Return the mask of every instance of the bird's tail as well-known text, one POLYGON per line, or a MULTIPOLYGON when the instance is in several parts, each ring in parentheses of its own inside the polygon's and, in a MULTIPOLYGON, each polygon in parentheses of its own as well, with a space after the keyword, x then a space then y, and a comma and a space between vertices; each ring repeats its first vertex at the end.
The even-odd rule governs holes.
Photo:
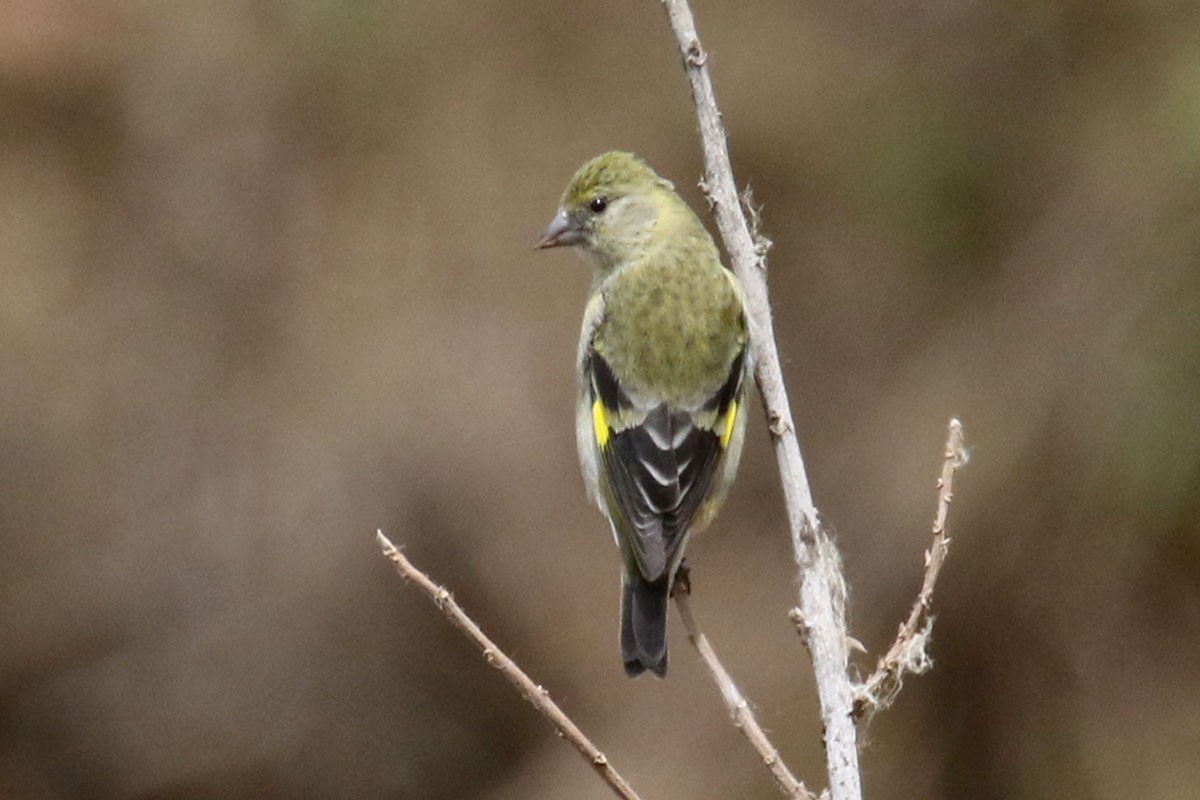
POLYGON ((648 670, 660 677, 665 676, 668 660, 666 635, 668 598, 670 589, 670 579, 666 576, 654 582, 645 581, 641 575, 636 573, 623 576, 622 618, 620 639, 621 653, 627 676, 634 677, 648 670))

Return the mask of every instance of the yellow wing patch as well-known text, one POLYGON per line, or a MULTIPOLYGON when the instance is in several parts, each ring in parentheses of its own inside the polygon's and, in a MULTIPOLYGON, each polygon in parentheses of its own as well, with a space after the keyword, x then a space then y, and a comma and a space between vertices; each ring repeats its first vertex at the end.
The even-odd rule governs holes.
POLYGON ((600 448, 605 448, 610 437, 610 431, 605 410, 603 405, 600 399, 596 399, 593 403, 592 408, 592 416, 595 439, 600 448))
POLYGON ((734 426, 739 409, 737 401, 731 401, 723 417, 723 429, 719 439, 719 443, 722 449, 727 448, 734 430, 734 426))

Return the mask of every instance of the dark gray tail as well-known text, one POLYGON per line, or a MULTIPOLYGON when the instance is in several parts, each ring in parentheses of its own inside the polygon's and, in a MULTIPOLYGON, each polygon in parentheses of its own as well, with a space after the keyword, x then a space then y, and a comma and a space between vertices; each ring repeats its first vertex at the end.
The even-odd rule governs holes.
POLYGON ((623 576, 622 620, 620 640, 622 657, 627 675, 633 678, 648 669, 660 677, 665 676, 668 661, 666 636, 668 599, 670 587, 668 578, 664 577, 656 582, 647 582, 639 574, 623 576))

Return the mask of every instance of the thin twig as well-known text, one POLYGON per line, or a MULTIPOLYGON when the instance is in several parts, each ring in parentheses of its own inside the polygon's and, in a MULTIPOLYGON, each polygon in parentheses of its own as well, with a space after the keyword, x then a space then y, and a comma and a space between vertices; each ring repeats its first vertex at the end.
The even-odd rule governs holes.
POLYGON ((904 673, 922 674, 933 666, 926 648, 933 622, 931 613, 933 593, 943 563, 948 553, 950 539, 946 532, 946 521, 952 497, 954 473, 966 460, 963 444, 963 431, 960 421, 952 418, 949 423, 941 472, 938 482, 938 497, 931 548, 925 553, 925 571, 921 589, 906 621, 900 626, 896 639, 871 676, 855 689, 855 714, 869 716, 890 706, 901 689, 904 673))
POLYGON ((391 561, 402 578, 417 585, 429 596, 450 621, 480 648, 487 662, 498 669, 538 711, 550 720, 560 735, 573 745, 608 785, 616 795, 624 800, 639 800, 638 795, 611 765, 606 757, 582 732, 549 696, 548 691, 530 679, 480 628, 460 607, 446 588, 437 584, 412 564, 379 529, 377 533, 377 541, 386 557, 391 561))
POLYGON ((693 617, 687 591, 677 589, 673 595, 676 607, 683 622, 690 643, 694 646, 719 689, 726 706, 736 725, 744 734, 762 758, 784 795, 795 800, 817 800, 816 796, 810 791, 792 774, 759 724, 747 701, 718 658, 708 639, 698 627, 693 617))
POLYGON ((806 476, 775 345, 766 282, 765 239, 758 243, 742 212, 730 163, 727 142, 706 64, 707 55, 700 42, 687 0, 662 0, 681 53, 697 112, 705 163, 703 186, 736 273, 742 284, 749 323, 751 358, 779 467, 795 557, 800 572, 799 625, 812 660, 825 734, 827 772, 832 800, 861 800, 861 780, 858 764, 857 733, 853 717, 853 685, 849 676, 849 639, 845 618, 845 586, 837 549, 821 527, 806 476))

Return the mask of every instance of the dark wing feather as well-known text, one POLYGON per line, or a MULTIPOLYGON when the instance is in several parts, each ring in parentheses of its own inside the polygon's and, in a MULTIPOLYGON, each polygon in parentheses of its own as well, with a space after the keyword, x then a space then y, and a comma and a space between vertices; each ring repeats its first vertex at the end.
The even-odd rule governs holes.
MULTIPOLYGON (((613 499, 629 533, 627 542, 644 578, 651 582, 664 576, 674 566, 692 520, 706 497, 723 450, 717 432, 697 426, 688 411, 672 411, 665 403, 648 410, 641 424, 610 432, 607 443, 601 449, 601 462, 613 499)), ((606 409, 632 410, 632 402, 617 382, 605 360, 593 351, 587 358, 592 381, 593 400, 598 399, 606 409)), ((729 379, 703 408, 716 411, 718 419, 736 396, 742 379, 742 358, 740 354, 731 367, 729 379)))

